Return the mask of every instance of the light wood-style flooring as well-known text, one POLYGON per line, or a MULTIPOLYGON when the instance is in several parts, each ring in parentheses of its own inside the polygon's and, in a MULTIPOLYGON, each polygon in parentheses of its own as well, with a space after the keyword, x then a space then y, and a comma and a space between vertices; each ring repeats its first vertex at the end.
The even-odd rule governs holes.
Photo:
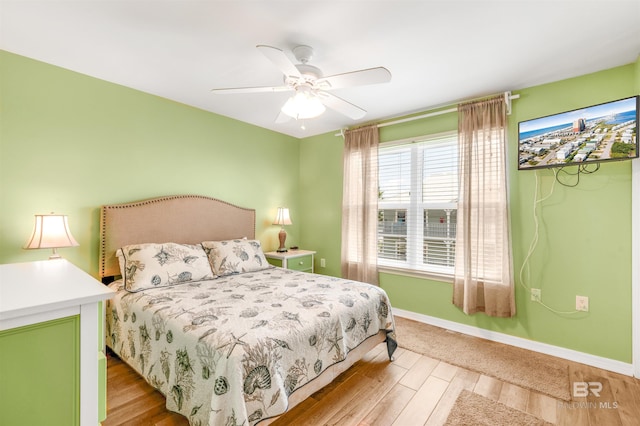
MULTIPOLYGON (((571 404, 474 372, 400 348, 396 352, 394 362, 389 362, 385 347, 380 344, 325 388, 317 392, 271 425, 374 425, 387 426, 440 425, 444 423, 460 392, 466 389, 555 424, 571 426, 585 425, 612 426, 617 425, 640 425, 640 380, 576 363, 570 365, 570 382, 601 382, 603 386, 600 397, 578 398, 571 404)), ((166 411, 164 397, 152 388, 126 364, 113 355, 108 361, 108 414, 103 426, 128 425, 188 425, 186 417, 166 411)))

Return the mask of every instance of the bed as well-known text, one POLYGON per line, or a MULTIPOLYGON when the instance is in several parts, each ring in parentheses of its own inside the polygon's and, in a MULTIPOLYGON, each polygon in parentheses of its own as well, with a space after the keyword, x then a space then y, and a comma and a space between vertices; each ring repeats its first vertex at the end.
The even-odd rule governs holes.
POLYGON ((179 195, 101 207, 99 276, 118 293, 106 305, 106 342, 110 349, 165 396, 167 409, 183 414, 192 425, 266 425, 329 383, 378 344, 385 342, 390 360, 396 347, 393 317, 387 294, 378 287, 363 283, 274 267, 266 262, 259 241, 255 240, 255 211, 205 196, 179 195))

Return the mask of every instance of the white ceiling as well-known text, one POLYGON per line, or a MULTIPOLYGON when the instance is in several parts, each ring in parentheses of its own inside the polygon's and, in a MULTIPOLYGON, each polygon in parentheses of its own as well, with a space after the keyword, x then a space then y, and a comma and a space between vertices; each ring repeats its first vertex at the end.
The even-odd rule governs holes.
POLYGON ((8 51, 296 137, 311 136, 370 121, 396 117, 471 98, 538 85, 634 62, 640 53, 640 0, 511 0, 493 1, 479 0, 413 1, 391 0, 366 1, 246 0, 218 1, 92 0, 60 1, 0 0, 0 48, 8 51), (254 46, 261 44, 279 47, 291 55, 291 48, 304 43, 313 47, 316 53, 310 63, 321 68, 325 76, 382 65, 392 72, 391 83, 334 90, 335 94, 367 110, 367 116, 356 122, 328 109, 321 117, 305 121, 306 131, 294 120, 280 125, 274 121, 290 92, 223 95, 210 93, 211 88, 282 85, 282 73, 254 46))

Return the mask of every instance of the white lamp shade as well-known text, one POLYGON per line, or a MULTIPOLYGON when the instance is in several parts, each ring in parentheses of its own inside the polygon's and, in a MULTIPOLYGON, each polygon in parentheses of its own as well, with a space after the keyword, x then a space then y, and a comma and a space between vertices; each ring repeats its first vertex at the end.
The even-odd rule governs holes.
POLYGON ((322 114, 326 108, 318 97, 308 91, 298 90, 295 95, 290 98, 281 109, 283 113, 295 119, 307 119, 316 117, 322 114))
POLYGON ((61 215, 52 214, 48 215, 35 215, 35 223, 33 233, 24 248, 29 249, 56 248, 76 246, 79 245, 70 232, 66 215, 61 215))
POLYGON ((278 210, 276 218, 273 224, 275 225, 279 225, 283 226, 286 225, 290 225, 292 224, 289 213, 289 209, 287 208, 279 207, 278 210))

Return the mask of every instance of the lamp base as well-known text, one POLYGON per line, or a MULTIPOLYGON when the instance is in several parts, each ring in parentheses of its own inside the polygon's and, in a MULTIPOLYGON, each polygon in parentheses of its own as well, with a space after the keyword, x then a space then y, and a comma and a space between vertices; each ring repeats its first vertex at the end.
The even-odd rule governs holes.
POLYGON ((279 231, 279 241, 280 245, 278 249, 277 248, 277 252, 286 252, 288 251, 285 245, 286 237, 287 236, 286 232, 282 226, 280 233, 279 231))

